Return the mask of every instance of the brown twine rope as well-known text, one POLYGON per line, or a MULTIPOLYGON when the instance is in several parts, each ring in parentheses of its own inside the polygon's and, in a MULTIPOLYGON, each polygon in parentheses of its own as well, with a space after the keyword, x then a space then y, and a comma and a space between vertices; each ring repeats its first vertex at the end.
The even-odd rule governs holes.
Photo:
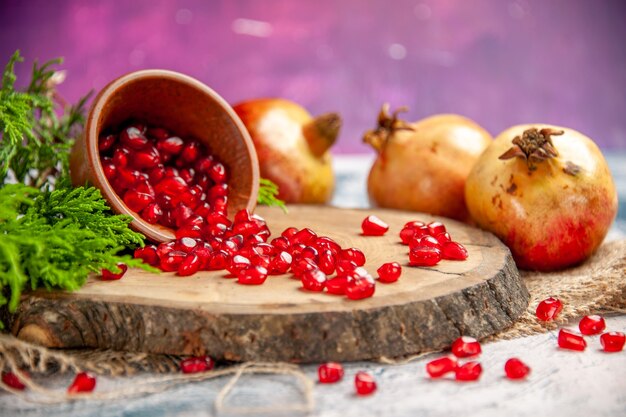
MULTIPOLYGON (((12 389, 0 381, 0 388, 33 402, 49 404, 82 399, 104 400, 126 398, 161 392, 184 383, 211 379, 233 374, 232 379, 223 387, 216 399, 215 406, 217 412, 246 414, 261 413, 286 413, 309 412, 314 409, 313 394, 313 383, 297 366, 284 363, 259 363, 251 362, 200 374, 172 374, 134 381, 131 386, 104 392, 69 394, 64 391, 52 390, 36 383, 22 372, 23 368, 38 373, 47 373, 53 370, 61 372, 85 370, 115 375, 142 370, 156 372, 170 372, 178 369, 178 358, 170 355, 156 355, 125 353, 112 351, 60 352, 27 343, 5 334, 0 334, 0 369, 13 371, 31 391, 40 395, 33 395, 12 389), (262 407, 233 407, 225 405, 226 399, 240 380, 243 374, 275 374, 292 376, 298 383, 304 399, 303 403, 262 407)), ((626 313, 626 240, 604 244, 593 257, 581 266, 564 271, 553 273, 521 272, 531 296, 528 310, 516 323, 507 330, 486 340, 504 340, 552 330, 576 317, 594 312, 607 312, 626 313), (534 311, 539 301, 553 295, 563 301, 564 308, 560 316, 555 322, 542 323, 535 320, 534 311)), ((433 352, 422 352, 405 358, 378 358, 379 362, 385 364, 406 364, 433 352)))

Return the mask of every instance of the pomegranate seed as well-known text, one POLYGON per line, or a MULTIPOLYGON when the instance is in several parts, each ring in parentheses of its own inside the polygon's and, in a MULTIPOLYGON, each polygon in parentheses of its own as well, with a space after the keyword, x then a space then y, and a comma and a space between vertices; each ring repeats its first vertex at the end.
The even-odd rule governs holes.
POLYGON ((340 259, 346 260, 354 262, 358 266, 363 266, 366 262, 366 258, 362 251, 356 248, 349 248, 341 251, 339 255, 340 259))
POLYGON ((347 260, 339 259, 336 263, 336 271, 338 276, 340 276, 348 274, 355 270, 357 266, 354 262, 347 260))
POLYGON ((113 162, 111 158, 105 157, 101 160, 103 171, 106 177, 109 181, 112 181, 116 176, 117 172, 117 168, 115 164, 113 162))
POLYGON ((194 214, 192 209, 183 203, 179 203, 172 211, 172 215, 174 218, 175 222, 178 227, 182 227, 186 222, 186 220, 194 214))
POLYGON ((190 357, 185 359, 180 362, 180 368, 182 372, 186 374, 203 372, 211 370, 214 368, 214 362, 212 358, 208 356, 201 356, 199 357, 190 357))
POLYGON ((355 386, 357 394, 361 396, 369 395, 373 393, 377 388, 376 382, 372 376, 368 373, 360 371, 356 373, 355 380, 355 386))
POLYGON ((26 387, 25 385, 14 372, 3 372, 2 375, 2 382, 6 385, 16 390, 20 390, 21 391, 25 389, 26 387))
POLYGON ((147 136, 148 136, 153 139, 158 140, 163 140, 169 137, 169 133, 166 129, 155 127, 151 127, 147 129, 147 136))
POLYGON ((347 286, 350 279, 346 276, 340 276, 333 278, 326 281, 326 290, 329 294, 340 295, 345 295, 347 286))
POLYGON ((187 237, 195 239, 201 238, 202 234, 202 230, 199 225, 191 224, 186 224, 175 231, 175 235, 178 240, 184 237, 187 237))
POLYGON ((319 292, 324 290, 327 278, 325 273, 318 269, 312 269, 314 270, 304 271, 301 276, 301 281, 304 288, 310 291, 319 292))
POLYGON ((212 156, 206 156, 208 157, 203 157, 198 159, 195 163, 194 166, 197 171, 201 173, 208 173, 213 163, 214 159, 212 156))
POLYGON ((248 222, 252 221, 250 213, 247 209, 241 209, 235 214, 234 221, 235 224, 241 223, 248 222))
POLYGON ((251 260, 252 265, 256 266, 260 266, 266 269, 267 270, 268 269, 272 259, 269 255, 255 254, 250 258, 251 260))
POLYGON ((188 254, 180 265, 178 269, 178 276, 187 276, 195 274, 199 270, 201 265, 201 261, 198 255, 194 254, 188 254))
POLYGON ((332 239, 326 236, 316 237, 314 244, 312 245, 320 251, 323 250, 329 250, 336 254, 340 252, 341 246, 332 239))
POLYGON ((282 251, 277 255, 276 255, 270 263, 269 268, 268 268, 271 274, 275 274, 277 275, 284 274, 288 271, 291 266, 292 260, 292 256, 288 252, 282 251))
MULTIPOLYGON (((296 261, 293 261, 291 267, 293 274, 300 278, 303 273, 309 271, 313 271, 311 270, 319 269, 316 263, 312 260, 308 258, 301 258, 296 261)), ((296 258, 292 255, 294 259, 296 258)))
POLYGON ((185 252, 187 254, 191 253, 198 245, 198 240, 195 239, 190 237, 183 237, 175 241, 174 250, 185 252))
POLYGON ((342 379, 344 375, 344 371, 343 367, 340 363, 332 362, 328 362, 319 366, 318 371, 319 383, 335 383, 342 379))
POLYGON ((126 272, 128 268, 127 265, 126 265, 122 263, 118 263, 117 266, 121 271, 118 273, 114 273, 107 269, 102 269, 101 274, 101 280, 106 281, 113 280, 117 280, 121 279, 126 272))
POLYGON ((96 378, 93 376, 86 372, 79 372, 76 376, 73 382, 68 389, 68 393, 90 392, 93 391, 96 385, 96 378))
POLYGON ((600 335, 600 341, 604 351, 607 352, 618 352, 623 350, 626 341, 626 337, 624 333, 620 332, 608 332, 600 335))
POLYGON ((233 276, 237 277, 241 270, 249 268, 252 265, 249 259, 243 256, 239 255, 234 255, 230 261, 227 268, 228 272, 233 276))
POLYGON ((120 134, 120 142, 125 145, 138 150, 144 148, 150 141, 145 137, 141 131, 135 127, 131 126, 123 130, 120 134))
POLYGON ((142 259, 146 263, 152 266, 155 266, 159 264, 159 257, 157 251, 157 247, 153 245, 147 245, 142 248, 137 248, 134 252, 134 258, 142 259))
POLYGON ((223 164, 219 162, 212 164, 207 173, 214 183, 218 184, 225 183, 227 179, 227 174, 226 169, 223 164))
POLYGON ((370 215, 363 220, 362 225, 362 229, 363 235, 368 236, 381 236, 385 234, 389 230, 389 226, 379 218, 374 215, 370 215))
POLYGON ((157 141, 157 149, 162 152, 171 155, 178 155, 182 150, 184 146, 184 142, 181 138, 174 136, 161 140, 157 141))
POLYGON ((318 265, 321 271, 328 275, 334 274, 336 262, 336 257, 331 250, 324 249, 319 256, 318 265))
POLYGON ((98 148, 99 152, 105 152, 112 148, 112 147, 116 141, 116 136, 114 135, 108 134, 110 135, 101 135, 99 138, 98 144, 98 148))
POLYGON ((560 348, 578 351, 584 351, 586 347, 586 342, 582 336, 574 333, 572 331, 565 329, 560 329, 558 336, 558 345, 560 348))
POLYGON ((441 233, 435 236, 435 239, 440 243, 438 244, 443 245, 447 242, 449 242, 452 240, 450 234, 446 232, 442 233, 441 233))
POLYGON ((191 253, 199 257, 200 265, 199 269, 204 270, 208 269, 208 264, 211 257, 213 251, 211 247, 208 243, 204 242, 195 248, 191 253))
POLYGON ((389 262, 391 263, 386 263, 379 267, 377 271, 379 277, 379 281, 385 283, 389 283, 396 282, 399 278, 401 274, 402 270, 401 265, 396 262, 389 262))
POLYGON ((160 269, 166 272, 172 272, 177 271, 180 266, 186 258, 187 254, 181 251, 172 250, 164 256, 160 257, 160 269))
POLYGON ((425 236, 417 237, 413 238, 409 244, 410 250, 420 247, 425 247, 432 248, 441 249, 441 246, 437 240, 433 237, 429 235, 423 235, 425 236))
POLYGON ((538 304, 536 311, 536 316, 539 320, 544 321, 550 321, 555 319, 563 309, 563 305, 559 299, 553 297, 549 297, 538 304))
POLYGON ((298 229, 294 227, 287 227, 281 234, 281 236, 284 237, 290 241, 290 240, 298 231, 298 229))
POLYGON ((147 125, 138 121, 135 121, 131 123, 130 122, 129 127, 132 127, 138 129, 141 134, 144 136, 147 130, 147 125))
POLYGON ((141 212, 141 217, 146 221, 151 224, 155 224, 159 222, 163 215, 163 211, 158 203, 152 203, 145 207, 141 212))
POLYGON ((523 362, 517 358, 510 358, 505 364, 504 368, 506 376, 510 379, 522 379, 526 377, 530 372, 530 368, 523 362))
POLYGON ((225 252, 221 250, 217 250, 219 251, 214 252, 211 257, 208 264, 208 270, 223 270, 227 268, 229 261, 229 255, 225 252))
POLYGON ((606 325, 604 318, 598 315, 589 315, 584 317, 583 317, 579 323, 579 327, 580 331, 583 335, 595 335, 605 331, 606 325))
POLYGON ((464 246, 457 242, 449 241, 444 243, 441 247, 442 258, 448 260, 463 260, 467 259, 468 255, 468 251, 464 246))
POLYGON ((190 141, 184 145, 182 150, 180 154, 180 160, 183 164, 187 165, 191 164, 197 160, 201 153, 201 144, 195 141, 190 141))
POLYGON ((452 352, 455 356, 459 358, 463 358, 475 356, 481 353, 481 347, 479 342, 475 338, 467 336, 461 336, 454 341, 451 348, 452 352))
POLYGON ((409 252, 409 264, 412 266, 433 266, 440 262, 441 258, 441 251, 438 249, 430 247, 417 247, 409 252))
POLYGON ((455 379, 459 381, 471 381, 478 380, 482 372, 482 367, 479 362, 470 361, 460 366, 455 369, 455 379))
POLYGON ((164 179, 157 184, 156 184, 154 188, 156 193, 170 196, 173 199, 177 198, 179 195, 188 190, 188 186, 184 180, 178 176, 168 177, 167 174, 164 179))
POLYGON ((433 236, 437 236, 438 234, 447 232, 446 228, 442 223, 438 222, 432 222, 427 224, 429 235, 433 236))
POLYGON ((306 246, 306 247, 302 249, 302 251, 300 255, 301 258, 307 258, 313 260, 316 264, 318 261, 318 252, 314 247, 310 246, 306 246))
POLYGON ((445 356, 447 357, 442 357, 429 362, 426 365, 426 370, 430 377, 434 378, 438 378, 446 374, 455 370, 457 366, 457 360, 455 357, 445 356))
POLYGON ((189 185, 192 185, 194 180, 195 171, 193 169, 181 168, 179 172, 179 176, 189 185))
POLYGON ((175 242, 169 242, 165 243, 161 243, 157 248, 157 254, 159 258, 162 258, 172 251, 174 251, 175 246, 175 242))
POLYGON ((316 240, 317 234, 309 228, 305 228, 295 233, 289 240, 292 245, 302 244, 306 246, 316 240))
POLYGON ((118 169, 121 168, 126 167, 128 164, 128 159, 130 152, 127 148, 121 147, 119 147, 115 149, 113 154, 112 161, 118 169))
POLYGON ((281 236, 281 237, 274 238, 270 243, 276 248, 276 249, 286 251, 289 247, 289 242, 287 238, 281 236))
POLYGON ((359 277, 348 281, 345 290, 345 294, 349 299, 353 300, 357 300, 372 297, 375 291, 375 284, 374 280, 370 277, 359 277))
POLYGON ((157 167, 161 163, 161 159, 159 153, 157 149, 153 147, 149 147, 149 148, 139 151, 133 153, 131 157, 132 165, 137 168, 142 169, 149 169, 157 167))
POLYGON ((240 270, 237 277, 240 284, 251 285, 260 285, 264 283, 267 277, 268 273, 267 269, 261 266, 251 266, 251 267, 240 270))
POLYGON ((399 235, 401 240, 402 244, 407 245, 409 244, 412 239, 413 239, 415 234, 415 230, 410 228, 405 227, 401 230, 399 235))
POLYGON ((137 212, 141 211, 154 201, 154 197, 144 193, 139 192, 133 189, 129 189, 125 194, 123 199, 125 204, 133 211, 137 212))

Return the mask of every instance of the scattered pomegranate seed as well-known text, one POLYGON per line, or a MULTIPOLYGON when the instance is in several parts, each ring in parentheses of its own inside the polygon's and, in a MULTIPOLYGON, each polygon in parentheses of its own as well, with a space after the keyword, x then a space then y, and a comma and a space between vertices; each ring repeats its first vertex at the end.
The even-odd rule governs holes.
POLYGON ((430 247, 417 247, 409 252, 409 264, 412 266, 433 266, 440 262, 441 258, 441 251, 438 249, 430 247))
POLYGON ((25 385, 14 372, 3 372, 2 375, 2 382, 6 385, 16 390, 20 390, 21 391, 25 389, 26 387, 25 385))
POLYGON ((107 269, 102 269, 101 274, 101 280, 107 281, 110 280, 117 280, 121 279, 126 272, 128 268, 126 264, 118 263, 117 266, 121 271, 118 273, 114 273, 107 269))
POLYGON ((182 372, 186 374, 203 372, 211 370, 214 368, 214 362, 212 358, 208 356, 201 356, 199 357, 190 357, 185 359, 180 362, 180 368, 182 372))
POLYGON ((363 220, 362 225, 362 229, 363 235, 368 236, 381 236, 385 234, 389 230, 389 226, 383 221, 375 215, 370 215, 363 220))
POLYGON ((355 385, 357 394, 361 396, 369 395, 373 393, 377 388, 376 382, 372 376, 368 373, 361 371, 356 373, 355 380, 355 385))
POLYGON ((558 336, 558 345, 560 348, 578 351, 584 351, 586 347, 586 342, 582 336, 574 333, 572 331, 565 329, 560 329, 558 336))
POLYGON ((401 265, 396 262, 389 262, 391 263, 386 263, 379 267, 377 271, 378 273, 379 281, 385 283, 389 283, 396 282, 399 278, 401 274, 402 270, 401 265))
POLYGON ((544 321, 550 321, 555 319, 563 309, 563 305, 559 299, 553 297, 549 297, 538 304, 536 311, 536 316, 539 320, 544 321))
POLYGON ((618 352, 623 350, 626 341, 626 337, 624 333, 620 332, 608 332, 600 335, 600 341, 604 351, 607 352, 618 352))
POLYGON ((318 371, 319 383, 333 383, 337 382, 342 379, 344 375, 344 371, 343 367, 340 363, 332 362, 328 362, 319 366, 318 371))
POLYGON ((584 335, 595 335, 605 331, 606 325, 604 318, 598 315, 589 315, 584 317, 583 317, 579 323, 579 328, 580 332, 584 335))
POLYGON ((459 358, 463 358, 475 356, 480 354, 482 350, 479 342, 475 338, 467 336, 461 336, 454 341, 451 348, 452 352, 455 356, 459 358))
POLYGON ((504 367, 505 373, 508 379, 522 379, 526 377, 530 372, 530 368, 523 362, 517 358, 512 358, 507 360, 504 367))
POLYGON ((434 378, 438 378, 450 372, 455 371, 458 363, 455 357, 446 356, 441 358, 436 359, 426 364, 426 370, 430 377, 434 378))
POLYGON ((237 277, 240 284, 251 285, 260 285, 264 283, 266 279, 268 274, 267 269, 261 266, 252 266, 247 268, 240 270, 237 277))
POLYGON ((468 251, 464 246, 457 242, 452 241, 444 242, 441 248, 441 254, 443 259, 450 260, 464 260, 468 258, 468 251))
POLYGON ((312 270, 304 271, 301 276, 301 281, 304 288, 310 291, 320 292, 325 288, 325 284, 327 280, 326 274, 317 268, 312 270))
POLYGON ((479 379, 482 372, 482 367, 479 362, 470 361, 460 366, 455 369, 455 379, 459 381, 474 381, 479 379))
POLYGON ((345 290, 345 294, 349 299, 353 300, 357 300, 372 297, 375 291, 375 283, 371 275, 366 277, 358 277, 353 279, 349 279, 346 285, 345 290))
POLYGON ((90 392, 93 391, 96 385, 96 378, 90 374, 86 372, 79 372, 76 376, 72 384, 68 388, 68 393, 90 392))

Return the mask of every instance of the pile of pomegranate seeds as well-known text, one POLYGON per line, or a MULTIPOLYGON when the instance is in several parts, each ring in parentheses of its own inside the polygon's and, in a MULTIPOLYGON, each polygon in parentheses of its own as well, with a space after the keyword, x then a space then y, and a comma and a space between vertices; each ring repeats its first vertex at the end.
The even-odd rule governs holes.
POLYGON ((454 376, 457 381, 473 381, 479 379, 482 372, 482 367, 478 361, 468 361, 463 364, 459 364, 458 358, 470 358, 479 355, 482 351, 480 344, 476 339, 468 336, 461 336, 452 343, 452 352, 454 356, 447 356, 436 359, 426 364, 426 370, 431 378, 439 378, 449 373, 454 372, 454 376))
POLYGON ((95 389, 96 383, 96 378, 90 374, 86 372, 79 372, 76 376, 72 384, 68 388, 68 393, 91 392, 95 389))
POLYGON ((195 226, 206 226, 204 221, 208 215, 214 213, 225 214, 228 196, 227 168, 199 142, 192 139, 182 139, 159 127, 150 127, 142 123, 131 123, 121 129, 119 133, 101 135, 98 146, 104 173, 112 187, 130 209, 136 212, 147 222, 175 229, 195 229, 195 226))
POLYGON ((439 263, 442 259, 449 260, 465 260, 468 256, 468 251, 464 246, 453 240, 443 224, 439 222, 432 222, 427 224, 418 220, 407 222, 399 234, 402 243, 409 246, 409 264, 412 266, 433 266, 439 263))

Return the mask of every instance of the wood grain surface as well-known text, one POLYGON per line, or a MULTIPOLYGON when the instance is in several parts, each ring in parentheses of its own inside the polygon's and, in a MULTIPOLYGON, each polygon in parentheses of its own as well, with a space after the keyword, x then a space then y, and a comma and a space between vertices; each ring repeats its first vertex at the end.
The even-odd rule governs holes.
POLYGON ((342 297, 302 290, 300 282, 287 276, 270 276, 263 286, 244 286, 227 277, 225 271, 199 273, 190 277, 179 277, 172 273, 153 274, 131 269, 120 281, 101 281, 95 276, 76 293, 38 291, 25 296, 12 322, 12 332, 20 338, 51 347, 93 347, 132 351, 177 354, 209 354, 217 359, 310 362, 330 360, 343 361, 402 356, 449 346, 459 335, 485 337, 511 325, 527 306, 528 294, 507 248, 492 235, 452 220, 442 219, 454 239, 464 244, 470 253, 467 261, 444 261, 432 268, 408 267, 407 247, 399 244, 398 233, 405 221, 416 220, 430 221, 436 218, 425 214, 385 210, 351 210, 320 206, 290 206, 289 214, 283 214, 280 210, 263 207, 256 212, 265 217, 275 236, 287 226, 311 227, 320 235, 330 236, 343 246, 354 246, 363 250, 367 258, 366 268, 374 275, 382 263, 396 261, 403 265, 403 273, 399 281, 393 284, 377 283, 376 294, 370 299, 354 301, 342 297), (360 223, 367 214, 376 214, 392 226, 387 235, 380 237, 360 236, 360 223))

